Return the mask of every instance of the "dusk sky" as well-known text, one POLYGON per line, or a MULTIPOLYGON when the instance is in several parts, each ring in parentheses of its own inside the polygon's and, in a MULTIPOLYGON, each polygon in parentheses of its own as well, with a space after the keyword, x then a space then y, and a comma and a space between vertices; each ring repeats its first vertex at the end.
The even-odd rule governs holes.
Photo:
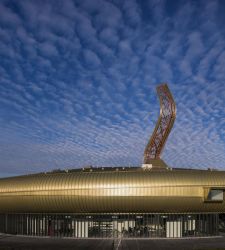
POLYGON ((123 0, 108 1, 96 0, 33 1, 29 0, 9 1, 0 0, 0 177, 60 169, 76 168, 88 165, 99 166, 137 166, 142 164, 144 149, 153 130, 159 114, 159 104, 155 88, 160 83, 167 82, 177 104, 177 118, 162 155, 163 159, 172 167, 212 168, 225 169, 225 1, 195 1, 151 0, 147 1, 123 0))

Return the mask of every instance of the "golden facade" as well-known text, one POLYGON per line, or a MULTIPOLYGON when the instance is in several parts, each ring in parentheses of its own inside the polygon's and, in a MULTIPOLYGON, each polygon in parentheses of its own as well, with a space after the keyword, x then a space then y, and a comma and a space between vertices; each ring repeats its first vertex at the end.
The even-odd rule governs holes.
POLYGON ((145 170, 141 168, 113 168, 109 170, 96 169, 80 170, 72 172, 48 173, 0 179, 0 213, 7 212, 59 212, 89 213, 164 213, 225 212, 225 203, 223 197, 223 190, 225 190, 225 172, 220 171, 202 170, 178 170, 174 169, 160 170, 145 170), (221 193, 218 199, 210 199, 209 194, 214 190, 221 193))

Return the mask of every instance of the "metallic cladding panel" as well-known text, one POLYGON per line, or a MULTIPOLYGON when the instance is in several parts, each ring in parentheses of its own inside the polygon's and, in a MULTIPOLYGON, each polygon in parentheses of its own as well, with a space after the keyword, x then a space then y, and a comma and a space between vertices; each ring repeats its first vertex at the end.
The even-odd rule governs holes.
POLYGON ((125 212, 134 213, 171 213, 194 212, 225 212, 225 202, 204 202, 204 192, 205 188, 218 188, 225 189, 225 172, 219 171, 176 170, 156 171, 133 170, 125 171, 99 171, 89 172, 81 171, 65 173, 54 173, 40 174, 0 179, 0 212, 52 212, 91 213, 97 213, 101 212, 110 213, 121 213, 125 212))

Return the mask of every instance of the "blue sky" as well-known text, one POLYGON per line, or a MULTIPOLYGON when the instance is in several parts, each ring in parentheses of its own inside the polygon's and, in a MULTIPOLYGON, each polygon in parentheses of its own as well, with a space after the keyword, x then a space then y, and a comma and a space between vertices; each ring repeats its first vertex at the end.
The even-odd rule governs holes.
POLYGON ((177 117, 174 127, 161 157, 172 167, 182 167, 205 168, 210 167, 225 169, 225 1, 184 1, 160 0, 138 1, 133 0, 125 1, 120 0, 110 1, 96 0, 34 1, 30 0, 8 1, 0 0, 0 176, 8 176, 35 172, 81 167, 87 165, 102 166, 141 165, 143 158, 143 151, 156 122, 159 112, 159 105, 155 89, 160 82, 168 82, 177 104, 177 117))

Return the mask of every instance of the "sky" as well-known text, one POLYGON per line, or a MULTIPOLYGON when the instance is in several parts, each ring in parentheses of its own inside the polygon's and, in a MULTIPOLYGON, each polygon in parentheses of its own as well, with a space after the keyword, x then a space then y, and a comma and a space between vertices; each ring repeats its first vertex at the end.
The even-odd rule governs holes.
POLYGON ((47 0, 43 1, 21 0, 0 0, 0 177, 48 171, 55 169, 66 169, 77 168, 89 165, 96 166, 141 166, 143 159, 143 152, 156 123, 159 113, 159 103, 155 86, 167 82, 177 104, 177 117, 172 131, 163 152, 162 157, 170 167, 197 168, 205 169, 210 168, 225 169, 225 14, 225 1, 155 0, 144 1, 126 0, 74 0, 47 0))

